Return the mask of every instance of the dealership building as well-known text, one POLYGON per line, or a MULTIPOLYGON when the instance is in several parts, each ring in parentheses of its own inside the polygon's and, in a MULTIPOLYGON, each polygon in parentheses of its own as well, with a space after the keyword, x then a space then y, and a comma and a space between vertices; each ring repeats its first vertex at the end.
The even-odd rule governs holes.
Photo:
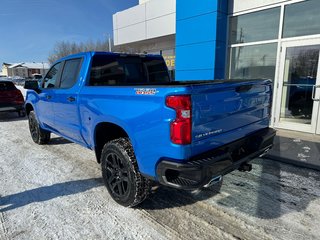
POLYGON ((176 80, 250 79, 261 78, 267 78, 273 81, 274 93, 271 125, 278 128, 316 134, 320 134, 320 45, 320 0, 176 0, 140 0, 138 5, 113 15, 113 21, 114 43, 117 48, 123 51, 154 53, 163 55, 171 75, 176 80))

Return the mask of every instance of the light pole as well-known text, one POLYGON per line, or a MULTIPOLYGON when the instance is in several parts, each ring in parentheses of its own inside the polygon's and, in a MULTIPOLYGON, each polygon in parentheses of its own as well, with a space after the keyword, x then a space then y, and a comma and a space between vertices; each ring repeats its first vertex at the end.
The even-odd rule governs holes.
POLYGON ((108 40, 108 51, 111 52, 112 50, 111 42, 111 38, 110 34, 106 35, 108 34, 106 33, 103 34, 105 38, 106 36, 108 40))
POLYGON ((111 38, 109 33, 108 38, 109 52, 113 51, 112 50, 111 45, 111 38))

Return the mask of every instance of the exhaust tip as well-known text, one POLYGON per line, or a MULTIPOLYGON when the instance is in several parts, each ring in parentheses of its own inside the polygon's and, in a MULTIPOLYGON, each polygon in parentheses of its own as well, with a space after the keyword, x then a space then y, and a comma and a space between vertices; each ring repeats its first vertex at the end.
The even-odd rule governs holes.
POLYGON ((265 150, 260 156, 259 154, 259 157, 263 157, 264 156, 269 152, 270 148, 268 148, 266 149, 265 150))
POLYGON ((216 177, 215 177, 210 180, 207 184, 202 187, 206 188, 210 188, 209 187, 218 183, 222 181, 222 176, 221 175, 216 177))

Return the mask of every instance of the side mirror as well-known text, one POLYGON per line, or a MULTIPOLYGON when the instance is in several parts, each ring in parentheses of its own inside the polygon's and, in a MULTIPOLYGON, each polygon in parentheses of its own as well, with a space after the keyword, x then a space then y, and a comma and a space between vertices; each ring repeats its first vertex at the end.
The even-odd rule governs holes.
POLYGON ((33 90, 37 92, 39 92, 39 90, 40 90, 38 81, 32 80, 28 80, 26 81, 25 82, 24 89, 28 89, 33 90))

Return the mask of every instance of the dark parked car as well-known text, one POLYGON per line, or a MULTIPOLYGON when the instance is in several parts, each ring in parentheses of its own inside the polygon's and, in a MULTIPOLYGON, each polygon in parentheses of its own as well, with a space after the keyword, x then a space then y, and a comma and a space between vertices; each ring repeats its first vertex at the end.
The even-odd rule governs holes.
POLYGON ((16 88, 12 81, 8 81, 0 80, 0 112, 18 112, 19 116, 23 117, 25 116, 24 103, 24 99, 22 94, 20 90, 16 88))

